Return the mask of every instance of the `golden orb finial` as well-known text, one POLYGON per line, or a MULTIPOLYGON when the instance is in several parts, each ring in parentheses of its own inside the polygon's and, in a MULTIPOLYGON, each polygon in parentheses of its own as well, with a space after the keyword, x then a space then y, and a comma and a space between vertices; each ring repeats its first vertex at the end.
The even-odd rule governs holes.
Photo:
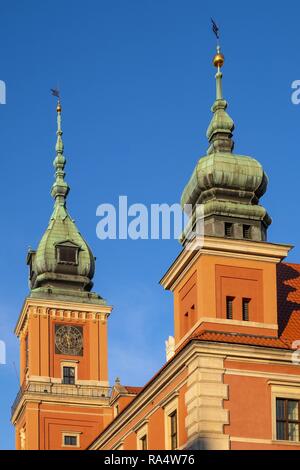
POLYGON ((213 59, 213 63, 215 67, 220 68, 224 65, 224 61, 225 59, 223 54, 222 54, 219 49, 216 55, 215 55, 213 59))
POLYGON ((57 109, 57 113, 61 113, 61 109, 62 110, 60 101, 58 101, 56 111, 57 109))

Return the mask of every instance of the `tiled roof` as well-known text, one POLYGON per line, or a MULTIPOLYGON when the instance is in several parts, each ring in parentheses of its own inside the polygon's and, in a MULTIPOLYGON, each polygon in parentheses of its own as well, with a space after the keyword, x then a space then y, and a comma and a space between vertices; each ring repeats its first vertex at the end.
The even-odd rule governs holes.
POLYGON ((294 340, 300 340, 300 264, 284 263, 279 263, 277 270, 278 314, 279 332, 279 336, 291 346, 294 340))
POLYGON ((207 330, 200 332, 196 330, 194 334, 192 335, 192 339, 195 339, 203 341, 213 341, 229 343, 250 345, 285 349, 289 349, 289 346, 284 340, 270 337, 250 334, 233 333, 216 331, 207 330))
POLYGON ((127 390, 127 392, 130 394, 134 394, 136 395, 144 388, 142 387, 126 386, 123 387, 127 390))

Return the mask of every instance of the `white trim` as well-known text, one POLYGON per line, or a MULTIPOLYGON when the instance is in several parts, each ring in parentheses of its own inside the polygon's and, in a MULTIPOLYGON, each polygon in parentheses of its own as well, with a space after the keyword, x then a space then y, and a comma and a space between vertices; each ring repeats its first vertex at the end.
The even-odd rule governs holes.
MULTIPOLYGON (((279 381, 275 383, 283 384, 287 383, 286 382, 287 374, 281 373, 277 373, 273 372, 273 373, 265 371, 240 370, 236 369, 225 369, 225 374, 228 375, 240 376, 253 377, 257 377, 271 380, 267 384, 273 384, 273 381, 279 381)), ((300 386, 300 376, 298 375, 289 374, 288 376, 290 381, 291 385, 297 385, 297 382, 300 386)))
POLYGON ((68 301, 59 301, 58 303, 52 300, 42 299, 35 299, 27 297, 25 300, 14 331, 17 337, 21 336, 22 330, 26 329, 29 316, 33 315, 34 317, 41 316, 45 318, 49 317, 63 321, 70 321, 69 312, 77 312, 77 317, 71 319, 80 322, 84 322, 89 320, 106 321, 114 307, 103 304, 97 304, 79 303, 68 301), (88 314, 90 318, 87 317, 88 314))
MULTIPOLYGON (((238 326, 255 328, 270 329, 278 331, 278 324, 271 324, 258 322, 244 321, 224 319, 215 317, 201 317, 187 333, 181 338, 179 342, 175 344, 175 351, 179 348, 193 332, 203 323, 211 323, 234 326, 238 326)), ((255 334, 254 330, 252 334, 255 334)))
POLYGON ((62 447, 67 448, 79 448, 80 446, 80 436, 82 433, 83 432, 66 431, 62 431, 62 447), (76 445, 69 445, 65 444, 65 436, 76 437, 76 445))
POLYGON ((161 280, 160 283, 165 289, 173 291, 180 281, 185 273, 189 270, 192 264, 203 254, 215 255, 233 258, 264 261, 274 263, 278 263, 285 258, 293 247, 292 245, 275 244, 264 242, 257 242, 242 240, 227 239, 214 237, 204 237, 196 238, 189 244, 189 249, 183 249, 161 280))
POLYGON ((80 361, 74 360, 64 360, 60 362, 61 376, 61 384, 64 385, 72 385, 74 384, 64 384, 63 379, 63 368, 65 367, 74 368, 75 372, 74 382, 75 381, 74 386, 76 383, 77 385, 78 367, 78 362, 80 361))
POLYGON ((300 386, 292 385, 286 381, 286 383, 282 382, 281 384, 279 383, 270 384, 271 386, 271 395, 272 417, 272 440, 277 443, 290 443, 300 445, 300 435, 299 437, 299 441, 281 440, 277 440, 276 425, 276 399, 278 398, 287 399, 291 399, 300 401, 300 386))
POLYGON ((145 450, 148 450, 149 446, 149 439, 148 426, 148 422, 144 423, 144 424, 140 426, 138 430, 136 430, 137 440, 137 450, 143 450, 142 447, 142 440, 145 436, 146 437, 147 449, 145 450))
POLYGON ((124 440, 122 439, 118 441, 112 449, 113 450, 124 450, 124 440))
POLYGON ((168 403, 164 408, 164 423, 165 445, 165 449, 167 450, 171 450, 171 416, 175 411, 176 413, 177 425, 177 449, 179 445, 179 416, 178 409, 178 396, 176 396, 172 401, 168 402, 168 403))

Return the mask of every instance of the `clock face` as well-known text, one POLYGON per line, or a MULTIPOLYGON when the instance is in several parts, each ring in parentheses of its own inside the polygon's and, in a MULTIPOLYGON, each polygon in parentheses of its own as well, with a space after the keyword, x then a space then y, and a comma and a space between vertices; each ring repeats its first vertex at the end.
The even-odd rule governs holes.
POLYGON ((83 345, 83 338, 82 327, 77 327, 68 325, 55 325, 55 345, 56 353, 60 354, 71 355, 82 355, 83 345))

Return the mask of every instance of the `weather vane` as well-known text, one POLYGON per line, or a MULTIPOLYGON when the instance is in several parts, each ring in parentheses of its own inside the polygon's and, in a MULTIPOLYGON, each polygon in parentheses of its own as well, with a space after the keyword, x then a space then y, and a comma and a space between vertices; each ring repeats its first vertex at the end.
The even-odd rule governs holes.
POLYGON ((215 35, 217 39, 217 47, 220 47, 220 30, 217 24, 214 20, 215 19, 211 18, 212 28, 212 30, 215 35))
POLYGON ((213 61, 213 62, 216 68, 217 67, 219 72, 220 72, 220 68, 224 65, 224 56, 221 52, 220 41, 220 31, 219 27, 212 17, 211 19, 212 26, 212 30, 215 35, 217 39, 217 53, 214 58, 213 61))
POLYGON ((61 106, 60 99, 61 101, 60 92, 58 88, 54 88, 50 90, 53 97, 54 96, 58 98, 57 108, 57 112, 61 112, 61 106))

